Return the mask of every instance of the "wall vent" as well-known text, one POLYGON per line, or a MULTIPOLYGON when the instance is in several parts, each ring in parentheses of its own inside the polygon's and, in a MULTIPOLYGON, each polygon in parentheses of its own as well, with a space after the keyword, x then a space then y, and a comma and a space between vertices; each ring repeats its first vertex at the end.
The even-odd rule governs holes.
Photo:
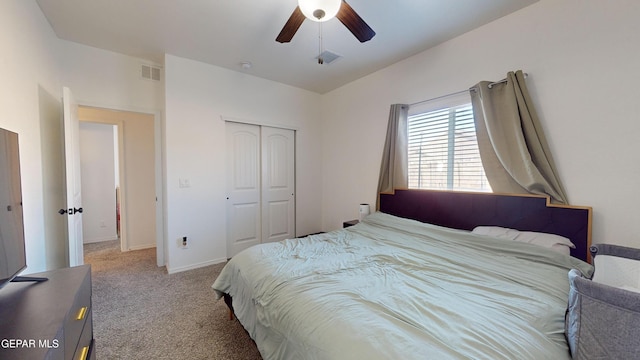
POLYGON ((141 77, 144 79, 152 80, 156 81, 160 81, 161 68, 159 67, 154 66, 145 64, 141 64, 141 77))
POLYGON ((341 58, 342 58, 342 56, 327 50, 325 50, 314 59, 318 60, 320 64, 327 65, 341 58))

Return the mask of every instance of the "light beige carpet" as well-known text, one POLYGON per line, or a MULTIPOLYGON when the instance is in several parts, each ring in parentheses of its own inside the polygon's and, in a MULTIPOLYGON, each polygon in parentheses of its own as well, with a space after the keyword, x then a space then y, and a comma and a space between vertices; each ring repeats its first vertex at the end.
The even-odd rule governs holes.
POLYGON ((97 358, 102 360, 123 359, 237 359, 248 360, 261 358, 254 343, 237 320, 229 321, 227 308, 222 300, 217 301, 211 285, 224 264, 219 264, 175 274, 168 275, 165 268, 156 266, 155 249, 120 252, 118 241, 85 245, 85 263, 92 265, 93 301, 93 321, 97 358))

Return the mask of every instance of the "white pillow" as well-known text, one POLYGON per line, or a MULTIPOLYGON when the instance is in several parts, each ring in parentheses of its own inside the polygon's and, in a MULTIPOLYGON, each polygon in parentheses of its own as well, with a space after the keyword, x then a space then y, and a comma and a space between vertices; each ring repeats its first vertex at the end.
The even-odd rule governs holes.
POLYGON ((515 240, 518 235, 519 235, 520 231, 513 229, 494 226, 478 226, 472 230, 472 233, 508 239, 511 240, 515 240))
POLYGON ((568 238, 553 234, 536 232, 524 231, 494 226, 478 226, 472 230, 472 233, 496 237, 543 246, 567 255, 570 255, 570 248, 575 248, 575 246, 568 238))

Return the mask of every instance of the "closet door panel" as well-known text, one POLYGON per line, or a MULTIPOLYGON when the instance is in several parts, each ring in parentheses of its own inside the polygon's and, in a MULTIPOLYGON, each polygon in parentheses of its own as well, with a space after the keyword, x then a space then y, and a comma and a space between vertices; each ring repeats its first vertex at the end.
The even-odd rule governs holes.
POLYGON ((262 127, 262 192, 263 242, 273 242, 295 237, 295 132, 291 130, 266 127, 262 127))
POLYGON ((261 160, 260 156, 261 150, 260 127, 251 125, 228 122, 226 125, 227 157, 227 256, 231 257, 241 251, 262 241, 261 210, 261 160))

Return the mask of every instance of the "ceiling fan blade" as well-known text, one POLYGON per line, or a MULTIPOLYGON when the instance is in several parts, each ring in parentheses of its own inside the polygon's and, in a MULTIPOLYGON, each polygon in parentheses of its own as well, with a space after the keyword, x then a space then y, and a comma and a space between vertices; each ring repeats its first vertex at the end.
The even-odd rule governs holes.
POLYGON ((347 2, 343 0, 340 10, 336 16, 353 34, 361 43, 368 41, 376 35, 375 31, 359 16, 347 2))
POLYGON ((305 19, 304 15, 298 6, 297 6, 290 17, 285 24, 278 36, 277 35, 276 41, 282 43, 286 43, 290 42, 297 31, 305 19))

